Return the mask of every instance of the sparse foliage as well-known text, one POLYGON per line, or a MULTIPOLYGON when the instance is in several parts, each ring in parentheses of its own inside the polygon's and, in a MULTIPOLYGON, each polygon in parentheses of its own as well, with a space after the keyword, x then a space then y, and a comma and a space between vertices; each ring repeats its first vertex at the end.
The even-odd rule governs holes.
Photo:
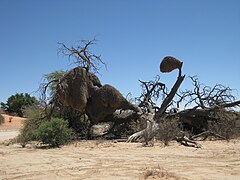
POLYGON ((58 70, 51 73, 47 74, 46 73, 43 77, 45 81, 46 79, 47 83, 51 83, 50 82, 52 83, 48 86, 50 93, 50 95, 53 95, 55 93, 57 84, 58 84, 61 78, 63 78, 63 77, 66 73, 67 72, 62 70, 58 70))
POLYGON ((59 83, 61 78, 66 74, 66 71, 58 70, 51 73, 47 74, 46 73, 43 77, 44 82, 40 84, 39 90, 40 92, 40 98, 42 103, 46 103, 46 101, 51 100, 53 97, 54 93, 55 93, 57 88, 57 84, 59 83), (47 95, 49 95, 48 99, 47 96, 47 95))
POLYGON ((42 104, 38 103, 34 103, 33 105, 29 106, 27 106, 23 108, 22 109, 23 116, 27 118, 34 118, 32 117, 40 116, 42 114, 44 106, 42 104))

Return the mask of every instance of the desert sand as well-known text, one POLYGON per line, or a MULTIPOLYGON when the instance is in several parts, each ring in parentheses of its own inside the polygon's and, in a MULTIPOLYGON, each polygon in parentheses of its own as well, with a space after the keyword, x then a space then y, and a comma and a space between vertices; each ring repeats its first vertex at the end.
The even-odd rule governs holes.
POLYGON ((195 148, 181 146, 175 142, 171 142, 169 146, 165 147, 160 143, 155 143, 153 147, 143 147, 141 143, 129 143, 113 141, 106 141, 102 140, 94 141, 80 141, 55 149, 41 149, 32 147, 22 148, 18 145, 0 145, 0 179, 96 179, 145 179, 146 177, 149 179, 240 179, 240 139, 228 141, 207 141, 201 142, 202 148, 195 149, 195 148))
POLYGON ((16 116, 11 116, 6 114, 2 114, 2 115, 4 118, 4 123, 0 125, 0 142, 6 140, 16 137, 19 133, 19 130, 22 128, 25 118, 23 118, 16 116))

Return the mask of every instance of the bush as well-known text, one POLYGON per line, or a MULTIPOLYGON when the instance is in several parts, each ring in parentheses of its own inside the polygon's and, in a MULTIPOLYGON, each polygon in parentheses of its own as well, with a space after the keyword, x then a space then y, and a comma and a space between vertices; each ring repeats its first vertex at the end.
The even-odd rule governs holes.
MULTIPOLYGON (((46 113, 41 106, 34 104, 34 105, 26 107, 23 111, 23 115, 27 117, 28 117, 28 119, 24 121, 24 125, 22 130, 21 130, 20 134, 17 139, 17 142, 22 144, 23 146, 27 144, 28 142, 38 140, 36 136, 36 131, 40 125, 41 124, 49 120, 48 116, 46 116, 46 113), (43 118, 45 116, 47 117, 43 118)), ((88 132, 89 127, 90 123, 87 117, 82 116, 77 114, 77 113, 72 110, 61 109, 55 108, 55 109, 52 114, 51 113, 52 118, 59 118, 64 119, 69 122, 68 123, 68 127, 70 127, 73 131, 72 135, 74 134, 76 137, 87 138, 89 133, 88 132)), ((46 110, 47 112, 51 111, 49 106, 46 110)), ((70 137, 73 138, 73 136, 70 137)))
POLYGON ((44 143, 44 144, 48 144, 51 147, 58 147, 65 144, 70 140, 72 132, 72 130, 68 128, 68 122, 60 118, 53 118, 49 121, 46 121, 41 123, 39 127, 36 129, 35 133, 36 139, 44 143))
POLYGON ((36 140, 35 134, 34 134, 36 130, 43 121, 46 121, 46 119, 42 118, 42 110, 35 104, 31 106, 29 106, 23 109, 23 115, 28 118, 24 121, 24 125, 20 132, 20 134, 17 138, 16 140, 17 142, 22 144, 23 146, 30 141, 32 141, 36 140))
POLYGON ((52 117, 61 118, 67 121, 69 126, 74 132, 77 138, 86 139, 89 137, 90 124, 90 120, 88 119, 87 115, 81 114, 78 112, 69 107, 57 107, 53 112, 52 117))
POLYGON ((0 126, 3 122, 4 124, 4 118, 0 113, 0 126))
POLYGON ((25 146, 28 142, 36 140, 35 132, 36 130, 39 126, 41 122, 40 118, 31 118, 26 120, 25 119, 23 129, 21 129, 20 133, 16 140, 19 143, 23 145, 21 146, 25 146))

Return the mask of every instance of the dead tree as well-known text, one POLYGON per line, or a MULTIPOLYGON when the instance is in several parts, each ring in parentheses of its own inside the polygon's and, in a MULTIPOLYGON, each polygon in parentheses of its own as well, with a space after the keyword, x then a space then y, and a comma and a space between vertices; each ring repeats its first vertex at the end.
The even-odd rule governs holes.
MULTIPOLYGON (((174 69, 179 69, 179 74, 177 79, 169 94, 167 94, 166 98, 165 98, 157 112, 154 111, 153 108, 152 109, 150 104, 149 112, 146 112, 148 113, 142 115, 140 118, 146 119, 147 123, 147 128, 143 130, 132 135, 128 138, 128 142, 132 142, 141 137, 147 137, 147 141, 153 138, 156 134, 159 128, 159 124, 153 119, 161 119, 169 104, 170 104, 174 97, 177 92, 178 89, 183 81, 185 77, 185 75, 182 75, 182 71, 181 70, 183 62, 179 63, 180 61, 174 58, 168 56, 166 57, 165 57, 160 65, 160 67, 171 67, 169 68, 170 69, 166 68, 166 73, 167 71, 171 71, 174 69), (180 64, 180 66, 175 66, 170 64, 180 64)), ((150 93, 145 94, 149 97, 152 94, 150 93)), ((149 103, 149 101, 148 101, 144 103, 149 103)), ((145 98, 143 99, 147 99, 149 98, 145 98)))
MULTIPOLYGON (((213 88, 200 83, 197 77, 193 76, 194 77, 190 77, 193 85, 193 90, 187 90, 183 91, 178 94, 179 99, 176 101, 177 107, 181 102, 185 101, 185 109, 189 105, 195 105, 191 109, 187 109, 182 111, 178 113, 179 119, 182 123, 185 129, 189 131, 194 135, 201 133, 208 132, 211 128, 211 126, 215 126, 219 123, 225 123, 228 121, 230 121, 226 124, 225 129, 229 128, 236 120, 237 116, 234 111, 229 110, 229 108, 239 105, 240 101, 236 101, 235 97, 232 93, 233 90, 220 84, 215 85, 213 88), (227 128, 227 124, 230 126, 227 128)), ((229 136, 225 134, 227 133, 223 133, 222 136, 229 136)), ((219 133, 218 131, 214 133, 219 133)))
MULTIPOLYGON (((174 58, 169 60, 170 57, 165 57, 160 66, 160 70, 163 72, 169 72, 174 69, 179 69, 179 75, 173 87, 160 106, 155 108, 158 111, 154 111, 154 104, 152 101, 154 89, 160 84, 140 81, 145 88, 145 93, 141 96, 142 102, 139 104, 144 104, 148 110, 145 114, 142 114, 141 118, 147 120, 147 128, 134 134, 129 137, 128 142, 134 141, 143 136, 147 142, 159 132, 159 123, 164 120, 168 120, 172 118, 178 120, 183 130, 187 130, 194 136, 187 136, 183 134, 179 136, 175 136, 175 139, 182 144, 188 146, 200 147, 200 145, 193 140, 200 136, 206 137, 211 136, 222 139, 228 139, 229 133, 233 131, 234 124, 233 122, 238 118, 238 114, 233 111, 227 111, 226 108, 230 108, 235 106, 240 105, 240 101, 235 101, 235 97, 231 93, 232 90, 228 87, 218 84, 212 88, 208 86, 203 86, 196 77, 190 77, 194 85, 194 89, 182 92, 177 94, 178 89, 185 77, 181 75, 181 71, 182 63, 174 58), (179 99, 174 101, 174 102, 178 108, 180 103, 187 100, 186 106, 193 103, 196 105, 193 108, 184 110, 183 111, 167 114, 166 110, 171 103, 173 103, 173 99, 176 94, 179 99), (212 131, 210 126, 216 125, 224 133, 220 133, 212 131)), ((161 84, 163 94, 167 94, 164 90, 164 84, 161 84)))

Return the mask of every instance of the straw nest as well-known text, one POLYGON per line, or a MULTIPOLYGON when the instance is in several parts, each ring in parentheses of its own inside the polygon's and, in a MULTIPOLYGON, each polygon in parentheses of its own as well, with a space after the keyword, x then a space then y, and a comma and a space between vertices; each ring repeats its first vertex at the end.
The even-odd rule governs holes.
POLYGON ((170 72, 176 69, 181 69, 182 65, 182 62, 173 57, 169 56, 165 56, 160 65, 160 71, 164 73, 170 72))

